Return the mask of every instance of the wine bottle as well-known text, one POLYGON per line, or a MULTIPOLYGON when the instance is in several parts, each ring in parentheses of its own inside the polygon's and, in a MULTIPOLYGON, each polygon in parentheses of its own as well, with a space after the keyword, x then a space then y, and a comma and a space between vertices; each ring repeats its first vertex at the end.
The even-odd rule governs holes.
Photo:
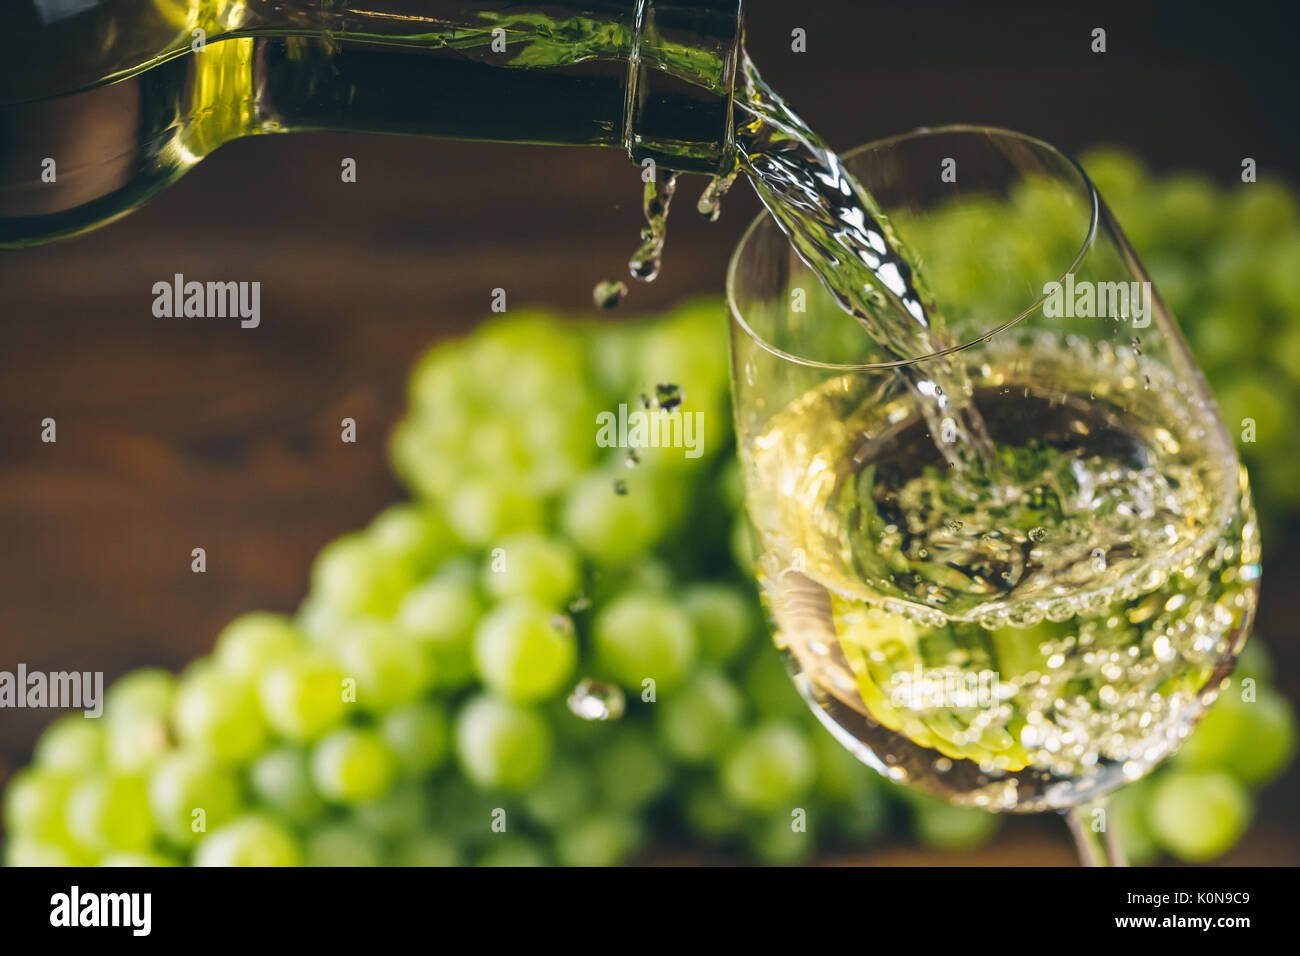
POLYGON ((100 226, 135 209, 221 145, 238 137, 269 132, 349 131, 478 140, 622 148, 636 163, 651 159, 673 170, 718 173, 734 163, 732 96, 741 42, 740 0, 607 0, 541 5, 433 0, 32 0, 0 17, 0 247, 24 246, 76 234, 100 226))

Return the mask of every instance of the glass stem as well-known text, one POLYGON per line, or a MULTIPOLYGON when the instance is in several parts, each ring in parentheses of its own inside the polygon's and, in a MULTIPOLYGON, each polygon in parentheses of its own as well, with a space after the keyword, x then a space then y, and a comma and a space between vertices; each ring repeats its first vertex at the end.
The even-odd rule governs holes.
POLYGON ((1082 866, 1128 866, 1127 861, 1120 843, 1108 804, 1108 799, 1104 797, 1088 803, 1077 805, 1064 813, 1077 848, 1082 866))

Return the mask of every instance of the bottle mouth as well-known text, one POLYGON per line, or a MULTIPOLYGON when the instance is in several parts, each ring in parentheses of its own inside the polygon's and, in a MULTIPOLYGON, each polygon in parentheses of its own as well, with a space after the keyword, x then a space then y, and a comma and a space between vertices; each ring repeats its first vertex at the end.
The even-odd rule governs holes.
POLYGON ((638 165, 649 159, 675 171, 716 175, 729 172, 735 161, 734 118, 734 90, 743 44, 743 8, 741 0, 696 0, 690 3, 637 0, 629 52, 622 137, 630 158, 638 165))
MULTIPOLYGON (((726 301, 732 320, 757 345, 774 356, 797 365, 843 372, 873 371, 906 367, 952 355, 983 343, 1015 326, 1042 306, 1047 297, 1046 285, 1051 282, 1064 282, 1066 276, 1076 272, 1092 246, 1097 232, 1101 209, 1100 198, 1093 183, 1078 163, 1046 142, 1012 130, 976 125, 955 124, 923 128, 861 145, 841 155, 853 173, 854 161, 875 152, 889 150, 910 142, 954 135, 976 135, 1051 158, 1055 164, 1077 176, 1077 181, 1068 185, 1076 189, 1086 206, 1086 220, 1081 214, 1077 250, 1067 259, 1062 257, 1060 268, 1044 273, 1036 294, 1024 296, 1023 305, 1005 312, 1006 318, 992 327, 967 337, 959 344, 923 355, 888 361, 857 363, 832 362, 795 354, 771 342, 748 321, 739 299, 741 266, 756 244, 768 238, 767 230, 780 232, 771 214, 764 209, 745 231, 730 260, 726 282, 726 301)), ((863 185, 870 192, 875 192, 875 184, 864 180, 863 185)))

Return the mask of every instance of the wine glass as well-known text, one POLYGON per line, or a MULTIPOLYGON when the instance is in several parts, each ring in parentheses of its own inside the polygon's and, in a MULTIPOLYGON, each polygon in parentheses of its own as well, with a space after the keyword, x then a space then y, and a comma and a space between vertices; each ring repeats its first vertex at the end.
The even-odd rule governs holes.
POLYGON ((890 356, 836 305, 767 213, 752 223, 733 256, 728 276, 734 409, 758 579, 775 637, 801 695, 828 730, 859 759, 887 777, 958 804, 1009 812, 1060 811, 1067 816, 1085 864, 1123 863, 1104 805, 1105 794, 1142 776, 1179 747, 1220 691, 1245 640, 1257 601, 1260 544, 1246 476, 1201 373, 1126 239, 1081 167, 1047 144, 1014 132, 967 126, 928 129, 864 146, 845 156, 847 166, 888 215, 947 330, 931 355, 890 356), (959 381, 992 443, 994 468, 970 479, 941 455, 911 381, 959 381))

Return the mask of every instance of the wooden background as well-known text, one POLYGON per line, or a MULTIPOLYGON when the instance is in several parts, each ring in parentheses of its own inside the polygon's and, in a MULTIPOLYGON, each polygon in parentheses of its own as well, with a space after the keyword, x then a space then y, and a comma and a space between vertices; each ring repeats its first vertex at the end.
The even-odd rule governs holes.
MULTIPOLYGON (((321 545, 401 496, 385 464, 386 433, 402 409, 404 379, 414 358, 433 341, 471 327, 487 310, 491 288, 505 287, 512 307, 538 304, 586 312, 593 282, 620 273, 640 229, 637 172, 618 153, 315 134, 245 140, 222 148, 150 205, 107 229, 64 243, 0 256, 0 669, 104 670, 108 680, 140 664, 177 668, 207 648, 224 622, 249 609, 293 610, 306 588, 309 562, 321 545), (233 321, 154 319, 151 286, 176 274, 262 282, 262 327, 244 331, 233 321), (356 445, 338 442, 338 421, 347 415, 359 422, 356 445), (340 159, 357 158, 358 182, 340 183, 340 159), (193 547, 207 549, 207 574, 190 573, 193 547), (58 444, 38 440, 45 417, 57 419, 58 444)), ((1035 4, 906 4, 894 11, 857 3, 786 4, 749 3, 749 45, 767 77, 837 147, 944 121, 986 122, 1035 133, 1072 152, 1099 141, 1137 148, 1158 169, 1195 169, 1227 182, 1245 155, 1297 182, 1296 80, 1285 30, 1262 12, 1136 11, 1127 4, 1090 4, 1087 13, 1039 10, 1035 4), (1110 51, 1103 59, 1087 51, 1092 27, 1107 27, 1110 51), (796 25, 808 31, 809 53, 791 54, 787 38, 796 25)), ((660 280, 633 288, 625 312, 652 311, 685 294, 721 293, 726 258, 757 203, 739 186, 717 224, 700 223, 689 210, 703 179, 683 180, 660 280)), ((1277 657, 1283 688, 1296 698, 1295 541, 1270 541, 1261 627, 1277 657)), ((1293 863, 1300 859, 1293 776, 1267 793, 1253 836, 1229 859, 1293 863)), ((974 862, 1069 862, 1061 843, 1032 821, 1019 821, 1012 836, 974 862)), ((27 758, 45 713, 0 711, 0 783, 27 758)), ((901 848, 887 863, 937 860, 901 848)))

